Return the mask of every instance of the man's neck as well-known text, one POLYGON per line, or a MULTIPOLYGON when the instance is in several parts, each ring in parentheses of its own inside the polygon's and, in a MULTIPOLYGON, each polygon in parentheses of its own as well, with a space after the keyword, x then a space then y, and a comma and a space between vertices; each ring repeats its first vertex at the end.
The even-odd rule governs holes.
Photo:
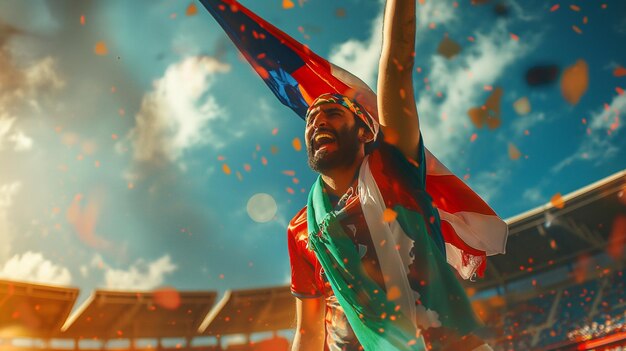
POLYGON ((355 176, 365 156, 359 155, 352 164, 348 166, 327 171, 323 174, 320 175, 326 186, 328 192, 339 197, 343 195, 352 185, 355 179, 355 176))

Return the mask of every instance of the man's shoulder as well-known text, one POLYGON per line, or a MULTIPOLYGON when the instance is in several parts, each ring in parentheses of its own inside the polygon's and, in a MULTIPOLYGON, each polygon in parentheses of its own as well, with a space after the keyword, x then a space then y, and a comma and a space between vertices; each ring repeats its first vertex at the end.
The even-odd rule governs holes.
POLYGON ((294 233, 302 231, 306 232, 307 226, 307 206, 304 206, 291 220, 288 227, 289 231, 294 233))

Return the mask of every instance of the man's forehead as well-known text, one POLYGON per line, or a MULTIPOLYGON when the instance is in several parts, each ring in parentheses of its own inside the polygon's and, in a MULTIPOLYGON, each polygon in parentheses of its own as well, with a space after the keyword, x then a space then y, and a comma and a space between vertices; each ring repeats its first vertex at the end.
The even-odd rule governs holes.
POLYGON ((309 113, 309 117, 314 115, 322 111, 327 112, 329 112, 333 110, 339 110, 343 112, 349 111, 347 108, 340 104, 336 103, 332 103, 328 102, 330 103, 324 103, 314 107, 309 113))

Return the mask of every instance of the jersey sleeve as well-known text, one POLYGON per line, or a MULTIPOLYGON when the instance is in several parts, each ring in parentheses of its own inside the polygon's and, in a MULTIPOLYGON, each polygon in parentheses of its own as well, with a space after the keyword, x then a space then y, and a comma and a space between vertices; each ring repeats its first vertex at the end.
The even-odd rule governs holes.
POLYGON ((319 263, 317 263, 314 253, 308 250, 306 236, 306 222, 300 223, 294 225, 293 219, 287 230, 288 238, 288 247, 290 260, 291 274, 291 291, 293 295, 299 298, 315 298, 323 296, 323 288, 321 283, 319 263))

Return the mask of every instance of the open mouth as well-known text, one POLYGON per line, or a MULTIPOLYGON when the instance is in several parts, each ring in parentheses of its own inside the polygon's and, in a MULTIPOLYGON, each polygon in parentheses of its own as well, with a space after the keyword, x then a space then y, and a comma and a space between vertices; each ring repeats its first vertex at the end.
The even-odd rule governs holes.
POLYGON ((324 149, 330 144, 334 143, 336 140, 336 138, 332 133, 328 132, 318 132, 313 138, 315 149, 318 150, 324 149))

